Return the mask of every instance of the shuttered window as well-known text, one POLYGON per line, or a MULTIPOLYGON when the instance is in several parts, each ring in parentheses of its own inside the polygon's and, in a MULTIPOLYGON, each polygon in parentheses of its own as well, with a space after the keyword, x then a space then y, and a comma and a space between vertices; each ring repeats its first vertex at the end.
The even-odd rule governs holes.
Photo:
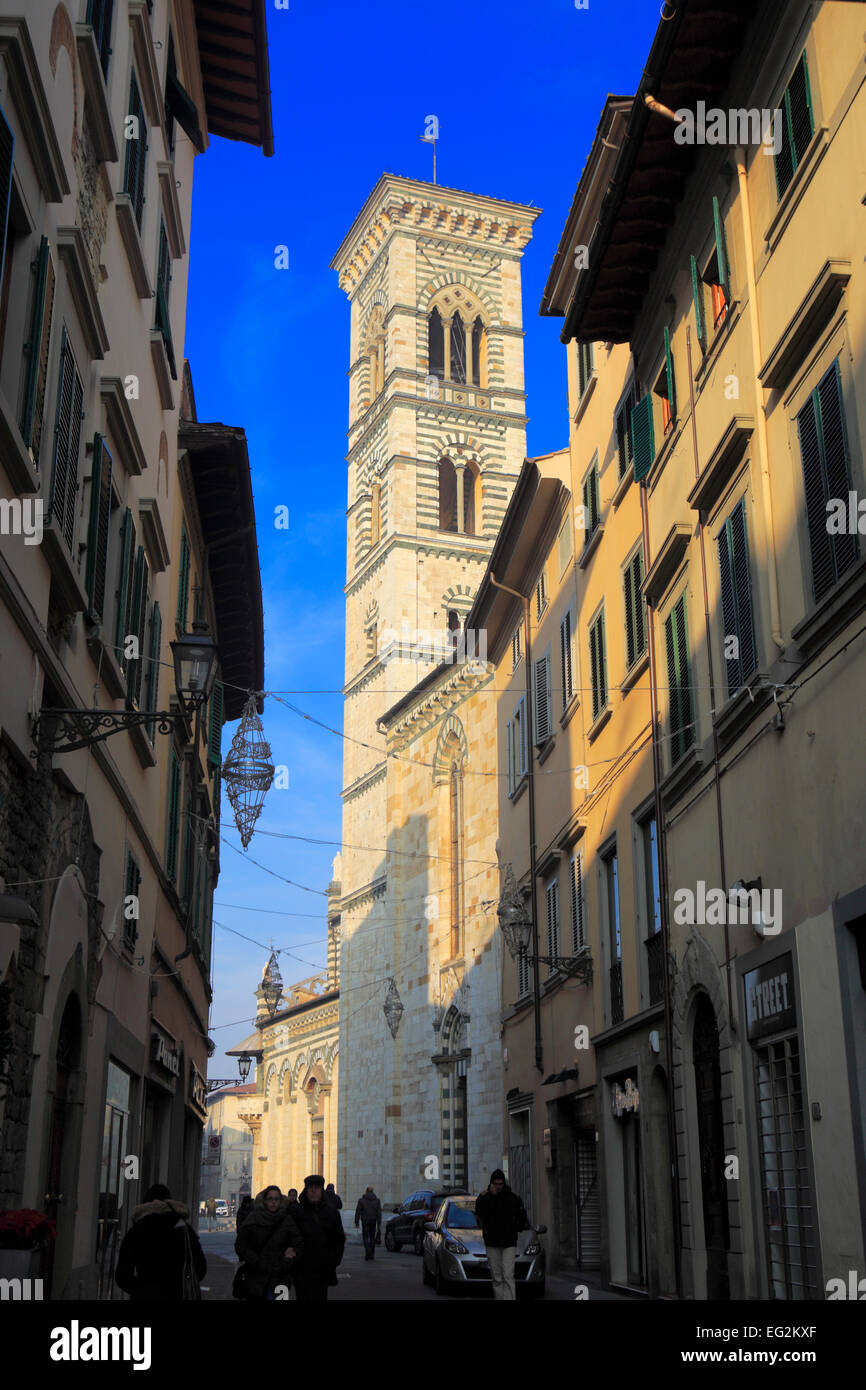
POLYGON ((634 454, 634 481, 639 481, 648 474, 655 458, 652 395, 648 392, 634 407, 631 418, 631 425, 634 454))
POLYGON ((130 621, 133 593, 133 560, 135 552, 135 529, 130 508, 125 511, 121 532, 121 554, 119 580, 117 595, 117 615, 115 635, 116 657, 122 663, 125 638, 130 630, 130 621))
POLYGON ((519 626, 512 635, 512 671, 517 665, 521 658, 521 629, 519 626))
POLYGON ((723 638, 728 696, 733 695, 757 667, 757 659, 749 571, 749 559, 745 512, 745 503, 742 499, 726 521, 718 540, 723 624, 724 628, 723 638), (735 654, 728 656, 729 647, 735 654))
POLYGON ((827 503, 831 498, 844 501, 847 515, 848 494, 851 489, 851 473, 839 366, 836 360, 806 401, 797 416, 799 439, 804 475, 805 503, 811 556, 813 593, 816 601, 820 600, 857 558, 859 551, 857 534, 833 534, 828 531, 827 503))
POLYGON ((162 336, 169 363, 172 379, 177 379, 176 366, 169 317, 169 293, 171 277, 171 258, 165 226, 161 222, 160 234, 156 294, 155 326, 162 336))
POLYGON ((572 612, 570 608, 564 615, 560 625, 560 647, 562 678, 562 696, 563 710, 567 707, 574 694, 574 637, 572 612))
POLYGON ((676 392, 674 370, 669 329, 665 327, 664 332, 665 380, 671 424, 675 422, 677 417, 676 392))
POLYGON ((182 884, 180 895, 182 901, 189 907, 191 903, 196 840, 194 832, 192 787, 188 769, 185 805, 182 834, 183 844, 183 861, 182 884))
POLYGON ((516 788, 527 771, 526 753, 525 698, 521 697, 507 726, 508 789, 510 795, 516 788))
POLYGON ((622 480, 633 461, 633 441, 631 421, 632 412, 637 402, 637 391, 636 382, 632 380, 627 393, 615 414, 615 431, 617 443, 618 459, 618 479, 622 480))
MULTIPOLYGON (((560 956, 559 883, 555 878, 547 886, 545 891, 546 907, 548 955, 552 957, 560 956)), ((556 966, 548 965, 548 975, 556 972, 556 966)))
POLYGON ((571 857, 569 865, 570 909, 572 944, 572 951, 575 955, 586 946, 586 931, 582 863, 582 856, 578 853, 571 857))
POLYGON ((124 907, 123 944, 131 949, 135 946, 138 936, 138 917, 127 916, 128 910, 132 910, 133 904, 127 903, 130 898, 138 899, 141 880, 141 874, 137 864, 132 854, 128 852, 127 856, 124 891, 124 907))
POLYGON ((139 546, 136 556, 130 613, 130 624, 127 635, 134 634, 137 639, 139 657, 124 661, 124 670, 127 675, 128 685, 128 703, 139 705, 141 696, 143 667, 145 663, 146 620, 149 576, 149 567, 144 548, 139 546))
POLYGON ((14 133, 0 110, 0 282, 1 284, 5 265, 6 244, 11 197, 14 148, 14 133))
POLYGON ((208 754, 208 760, 211 764, 219 766, 221 762, 221 745, 222 729, 224 718, 224 688, 222 682, 214 682, 209 704, 208 754))
POLYGON ((26 346, 27 362, 21 430, 22 437, 34 466, 38 468, 42 437, 56 275, 47 237, 42 237, 36 264, 36 276, 28 342, 26 346))
POLYGON ((137 135, 126 139, 125 171, 123 188, 130 198, 140 232, 142 225, 144 201, 146 156, 147 152, 147 134, 144 109, 134 69, 131 73, 129 105, 128 115, 136 120, 137 135))
POLYGON ((540 617, 547 605, 547 593, 546 576, 544 571, 542 571, 536 585, 536 606, 537 616, 540 617))
POLYGON ((724 294, 725 301, 730 302, 730 293, 729 272, 727 251, 723 220, 718 197, 713 196, 713 214, 716 255, 716 270, 717 282, 724 294))
POLYGON ((515 728, 513 720, 507 720, 506 729, 507 788, 508 796, 512 795, 516 787, 515 767, 516 763, 515 754, 515 728))
POLYGON ((534 688, 535 742, 540 748, 550 739, 552 730, 550 655, 547 654, 534 663, 534 688))
POLYGON ((175 882, 177 874, 178 832, 179 828, 181 785, 181 764, 173 747, 170 759, 166 843, 166 874, 170 881, 175 882))
POLYGON ((92 26, 103 75, 107 78, 109 62, 111 51, 110 44, 113 7, 113 0, 88 0, 87 15, 87 23, 92 26))
POLYGON ((585 544, 589 541, 598 526, 600 517, 598 477, 598 466, 594 464, 583 484, 583 504, 586 521, 585 544))
POLYGON ((676 764, 694 741, 693 707, 691 695, 686 618, 686 601, 684 593, 670 612, 665 624, 665 634, 670 702, 671 765, 676 764))
POLYGON ((91 617, 100 623, 104 617, 111 506, 112 458, 103 438, 98 432, 94 437, 93 460, 90 484, 90 506, 86 566, 86 586, 91 617))
POLYGON ((55 523, 69 550, 73 552, 78 481, 79 454, 83 399, 83 388, 64 327, 61 349, 51 494, 49 505, 49 520, 55 523))
POLYGON ((623 571, 625 624, 625 637, 627 669, 631 669, 647 649, 647 636, 645 614, 645 600, 641 592, 641 585, 644 578, 642 544, 637 549, 623 571))
POLYGON ((176 622, 179 628, 185 631, 187 626, 188 598, 190 563, 190 549, 185 524, 183 524, 181 534, 176 622))
POLYGON ((589 343, 579 343, 578 348, 579 392, 580 399, 585 392, 593 371, 593 345, 589 343))
POLYGON ((703 294, 703 281, 699 273, 695 256, 690 256, 690 266, 697 335, 702 352, 705 353, 707 349, 703 294))
POLYGON ((602 610, 590 628, 589 634, 592 695, 592 717, 594 721, 607 703, 606 652, 604 626, 604 614, 602 610))
POLYGON ((780 199, 791 181, 796 170, 799 166, 814 134, 814 120, 808 67, 804 50, 780 102, 782 125, 779 153, 775 155, 775 166, 777 190, 780 199))
POLYGON ((518 999, 521 999, 530 993, 531 979, 531 967, 529 963, 527 953, 521 953, 518 958, 517 970, 518 978, 518 999))
MULTIPOLYGON (((156 711, 158 707, 162 624, 159 602, 154 602, 151 613, 150 638, 147 656, 147 667, 145 681, 145 701, 144 708, 149 711, 156 711)), ((155 737, 155 721, 151 720, 146 726, 149 739, 153 742, 155 737)))

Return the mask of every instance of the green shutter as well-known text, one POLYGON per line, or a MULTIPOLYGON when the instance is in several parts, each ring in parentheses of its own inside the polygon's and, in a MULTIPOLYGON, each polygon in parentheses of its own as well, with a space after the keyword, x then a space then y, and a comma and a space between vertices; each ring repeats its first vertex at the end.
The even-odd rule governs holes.
POLYGON ((652 396, 648 393, 637 402, 631 414, 631 429, 633 442, 634 472, 635 482, 643 479, 649 472, 655 457, 652 396))
POLYGON ((83 399, 83 389, 64 328, 61 347, 52 481, 49 505, 49 521, 55 521, 71 554, 73 549, 78 481, 78 467, 83 399))
POLYGON ((590 644, 593 720, 596 718, 607 702, 606 667, 604 633, 604 615, 602 611, 590 631, 590 644))
POLYGON ((101 435, 97 433, 94 438, 89 521, 86 567, 86 584, 91 616, 101 622, 103 618, 109 538, 111 507, 112 458, 101 435))
POLYGON ((189 544, 185 524, 182 524, 179 565, 179 577, 176 620, 178 626, 185 631, 187 624, 189 572, 190 568, 190 555, 189 544))
POLYGON ((671 417, 671 422, 675 421, 677 416, 675 382, 669 329, 665 326, 664 333, 665 365, 667 390, 671 417))
POLYGON ((126 140, 126 154, 124 178, 124 190, 130 198, 133 206, 139 231, 142 225, 144 198, 146 154, 147 150, 145 114, 134 69, 131 72, 129 107, 129 115, 135 117, 138 123, 138 137, 126 140))
POLYGON ((713 196, 713 211, 718 281, 724 293, 726 302, 730 302, 730 296, 729 273, 724 226, 718 197, 713 196))
POLYGON ((127 508, 124 515, 121 537, 121 563, 118 596, 117 618, 115 636, 116 655, 118 661, 122 662, 124 641, 127 631, 127 620, 130 604, 132 559, 135 545, 135 530, 131 510, 127 508))
POLYGON ((6 244, 11 196, 14 155, 14 133, 0 110, 0 284, 2 280, 5 263, 6 244))
POLYGON ((178 824, 180 804, 181 772, 179 760, 176 753, 172 747, 171 753, 169 777, 169 799, 167 821, 166 874, 170 881, 175 882, 177 871, 178 824))
POLYGON ((129 625, 125 635, 135 635, 138 640, 139 655, 137 659, 124 660, 123 667, 128 683, 128 703, 138 703, 141 689, 141 675, 144 662, 145 626, 148 568, 144 548, 139 546, 136 555, 133 583, 129 608, 129 625))
POLYGON ((103 76, 107 77, 110 53, 110 41, 113 0, 88 0, 87 17, 87 23, 93 27, 96 44, 100 59, 103 76))
POLYGON ((645 604, 641 589, 643 578, 643 551, 641 547, 634 556, 631 567, 634 598, 634 612, 636 655, 640 655, 646 650, 647 640, 645 625, 645 604))
POLYGON ((695 257, 691 255, 690 262, 693 298, 698 339, 702 352, 706 352, 706 341, 703 308, 703 297, 702 280, 699 274, 695 257))
POLYGON ((47 237, 42 237, 36 267, 36 277, 27 350, 27 370, 25 382, 23 410, 20 427, 23 440, 29 452, 34 466, 38 466, 42 430, 55 282, 55 272, 47 237))
POLYGON ((851 485, 851 474, 838 360, 834 362, 799 412, 797 418, 804 477, 805 500, 812 566, 813 593, 816 601, 820 600, 854 562, 860 553, 857 533, 830 534, 827 528, 827 504, 830 499, 842 499, 846 505, 851 485))
POLYGON ((683 595, 670 613, 665 624, 665 635, 670 695, 671 764, 677 763, 694 740, 694 733, 689 675, 685 596, 683 595))
POLYGON ((725 657, 728 695, 733 695, 757 667, 757 659, 749 575, 748 552, 744 502, 742 499, 727 521, 718 539, 721 582, 722 608, 724 628, 723 639, 733 635, 738 639, 739 653, 737 657, 725 657))
MULTIPOLYGON (((151 617, 150 643, 149 647, 145 706, 148 711, 156 711, 158 706, 158 693, 159 687, 162 620, 159 603, 154 601, 151 617)), ((153 743, 155 735, 155 721, 149 721, 147 725, 148 736, 153 743)))
POLYGON ((638 657, 644 652, 646 644, 643 599, 640 589, 642 581, 642 556, 640 548, 635 554, 624 571, 624 591, 625 601, 627 669, 631 669, 638 657))
POLYGON ((793 72, 781 102, 782 120, 782 139, 779 151, 775 158, 775 166, 778 198, 782 197, 801 162, 814 133, 814 115, 808 66, 804 50, 793 72))
POLYGON ((211 694, 209 706, 208 761, 212 764, 219 766, 221 762, 221 743, 222 727, 224 719, 224 688, 221 682, 215 682, 211 694))

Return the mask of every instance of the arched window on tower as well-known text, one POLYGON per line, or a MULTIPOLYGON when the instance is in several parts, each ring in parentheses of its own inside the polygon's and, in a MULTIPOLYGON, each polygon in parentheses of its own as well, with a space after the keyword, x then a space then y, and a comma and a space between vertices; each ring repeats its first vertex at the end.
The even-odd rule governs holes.
POLYGON ((462 317, 459 312, 455 312, 451 321, 450 348, 450 377, 453 382, 466 383, 466 332, 462 317))
POLYGON ((434 308, 428 319, 428 375, 436 376, 440 379, 444 379, 444 332, 442 319, 438 308, 434 308))
POLYGON ((487 385, 487 336, 483 322, 480 316, 476 316, 472 326, 472 362, 473 366, 472 377, 473 384, 480 387, 487 385))
POLYGON ((451 460, 446 458, 440 461, 438 469, 439 515, 439 529, 444 531, 457 532, 458 528, 457 521, 458 517, 457 506, 457 488, 456 471, 451 460))
POLYGON ((454 610, 449 610, 447 614, 447 622, 449 635, 450 645, 453 650, 458 644, 461 625, 459 614, 454 610))
POLYGON ((478 466, 474 461, 470 461, 464 469, 463 482, 463 532, 468 535, 477 535, 477 523, 480 518, 480 478, 478 466))
POLYGON ((463 783, 459 741, 455 732, 448 735, 452 760, 449 777, 449 897, 450 955, 452 959, 459 958, 462 946, 462 907, 463 783))
POLYGON ((381 486, 378 482, 372 485, 371 504, 371 547, 376 545, 381 537, 381 486))

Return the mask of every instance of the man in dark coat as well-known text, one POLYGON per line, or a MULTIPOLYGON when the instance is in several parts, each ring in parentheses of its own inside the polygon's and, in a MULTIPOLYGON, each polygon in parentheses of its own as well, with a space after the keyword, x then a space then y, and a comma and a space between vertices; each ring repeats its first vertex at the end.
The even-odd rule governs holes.
POLYGON ((241 1226, 249 1213, 252 1211, 254 1203, 250 1194, 245 1194, 238 1209, 236 1217, 236 1231, 239 1231, 241 1226))
POLYGON ((171 1199, 169 1188, 162 1184, 154 1184, 145 1194, 143 1203, 133 1209, 131 1225, 121 1244, 114 1276, 120 1288, 136 1301, 181 1301, 183 1297, 183 1278, 188 1240, 196 1276, 200 1281, 208 1268, 197 1235, 189 1223, 189 1209, 185 1204, 171 1199))
POLYGON ((279 1285, 291 1286, 295 1261, 301 1254, 304 1243, 286 1199, 274 1184, 259 1193, 252 1208, 238 1229, 235 1250, 244 1267, 245 1296, 251 1300, 272 1301, 274 1297, 274 1288, 279 1285))
POLYGON ((298 1262, 295 1275, 295 1288, 298 1301, 325 1301, 328 1296, 328 1286, 337 1286, 336 1268, 342 1260, 345 1241, 345 1235, 338 1209, 324 1197, 324 1178, 319 1175, 307 1176, 298 1202, 291 1210, 303 1241, 303 1253, 298 1262))
POLYGON ((488 1189, 477 1197, 475 1211, 487 1251, 493 1287, 494 1297, 500 1300, 516 1300, 514 1269, 518 1233, 528 1228, 529 1224, 522 1199, 507 1185, 503 1170, 497 1169, 491 1173, 488 1189))
POLYGON ((341 1198, 336 1192, 333 1183, 328 1183, 325 1189, 325 1199, 330 1201, 335 1205, 338 1210, 342 1210, 343 1204, 341 1198))
POLYGON ((360 1197, 356 1207, 355 1218, 355 1225, 357 1229, 360 1221, 365 1252, 365 1260, 372 1260, 375 1256, 375 1246, 377 1238, 381 1233, 381 1220, 382 1212, 381 1203, 372 1186, 368 1185, 364 1194, 360 1197))

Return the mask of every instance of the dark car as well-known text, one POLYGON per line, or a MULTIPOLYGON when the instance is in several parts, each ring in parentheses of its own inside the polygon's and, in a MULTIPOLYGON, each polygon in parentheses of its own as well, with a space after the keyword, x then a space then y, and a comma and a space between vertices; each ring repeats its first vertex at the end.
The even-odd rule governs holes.
POLYGON ((451 1196, 467 1196, 465 1192, 455 1192, 437 1193, 430 1189, 421 1189, 412 1193, 396 1210, 384 1227, 384 1245, 389 1252, 399 1252, 403 1245, 412 1245, 415 1253, 421 1255, 426 1225, 433 1221, 443 1203, 451 1196))
MULTIPOLYGON (((422 1244, 422 1276, 424 1284, 432 1284, 437 1294, 445 1294, 475 1286, 493 1290, 487 1253, 474 1211, 475 1197, 451 1195, 453 1199, 442 1202, 436 1217, 427 1227, 422 1244)), ((523 1296, 540 1298, 544 1296, 546 1283, 546 1256, 538 1237, 546 1232, 546 1226, 542 1225, 522 1232, 518 1236, 515 1263, 515 1290, 523 1296)))

